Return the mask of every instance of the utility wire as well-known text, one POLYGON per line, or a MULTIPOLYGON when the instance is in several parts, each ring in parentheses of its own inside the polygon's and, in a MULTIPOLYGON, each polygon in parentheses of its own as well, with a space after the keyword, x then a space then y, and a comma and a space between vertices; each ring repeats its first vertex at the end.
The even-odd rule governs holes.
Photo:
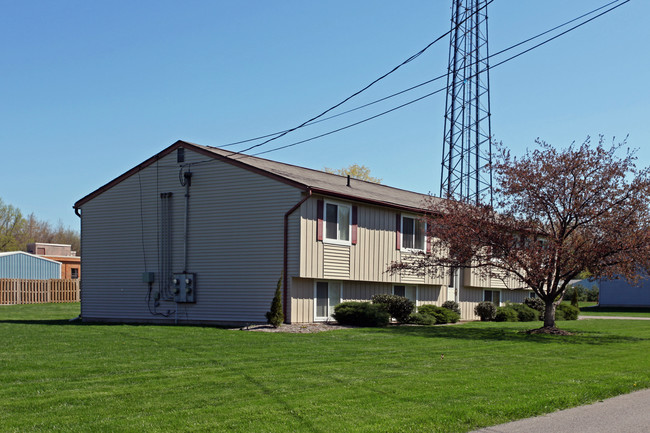
POLYGON ((388 72, 373 81, 360 90, 354 93, 328 109, 297 126, 282 132, 278 135, 268 139, 261 143, 249 147, 238 152, 233 152, 233 154, 245 152, 261 146, 278 139, 289 133, 301 128, 325 115, 329 112, 337 108, 349 100, 363 92, 375 84, 393 73, 403 66, 416 59, 433 45, 441 40, 466 21, 481 10, 485 8, 495 0, 490 0, 483 6, 472 13, 450 30, 441 35, 418 52, 401 63, 388 72))
MULTIPOLYGON (((257 153, 249 155, 242 153, 237 159, 244 158, 248 156, 256 156, 291 147, 342 131, 382 116, 422 100, 446 90, 446 86, 437 90, 388 110, 345 126, 310 138, 257 153)), ((621 3, 595 16, 560 33, 506 59, 501 61, 487 69, 492 69, 544 45, 596 19, 631 1, 626 0, 621 3)), ((521 42, 488 57, 499 54, 521 45, 521 42)), ((549 32, 550 30, 527 40, 529 41, 549 32)), ((471 76, 473 77, 486 71, 486 68, 471 76)), ((583 17, 603 8, 601 7, 591 12, 581 16, 583 17)), ((617 0, 604 6, 605 7, 621 0, 617 0)), ((262 143, 251 148, 258 147, 266 143, 262 143)), ((575 18, 568 23, 577 21, 575 18)), ((427 84, 435 79, 426 82, 427 84)))
MULTIPOLYGON (((400 91, 370 102, 339 113, 312 121, 307 122, 302 126, 309 126, 329 120, 367 107, 392 98, 416 89, 439 80, 446 77, 447 73, 400 91)), ((602 6, 563 23, 518 43, 510 46, 497 52, 490 54, 486 59, 482 59, 480 62, 490 59, 527 43, 594 13, 622 0, 615 0, 602 6)), ((229 143, 218 146, 223 148, 254 141, 286 133, 291 132, 291 129, 284 130, 252 138, 229 143)), ((239 152, 244 152, 249 149, 246 149, 239 152)), ((265 144, 261 142, 258 146, 265 144)), ((474 66, 473 62, 470 66, 474 66)))

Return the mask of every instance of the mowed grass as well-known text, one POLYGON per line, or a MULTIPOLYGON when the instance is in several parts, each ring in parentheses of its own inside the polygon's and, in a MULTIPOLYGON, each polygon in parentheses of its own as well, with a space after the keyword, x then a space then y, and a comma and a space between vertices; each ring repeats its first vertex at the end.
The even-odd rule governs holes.
POLYGON ((598 305, 584 306, 580 306, 582 316, 610 316, 633 317, 650 317, 650 308, 632 307, 599 307, 598 305))
POLYGON ((611 320, 559 322, 559 326, 577 334, 569 337, 524 335, 518 332, 539 323, 471 323, 450 326, 339 330, 315 334, 262 333, 204 327, 149 326, 80 324, 66 320, 79 314, 79 305, 0 306, 0 329, 3 343, 0 358, 0 432, 62 431, 83 432, 461 432, 583 404, 650 386, 650 322, 611 320))

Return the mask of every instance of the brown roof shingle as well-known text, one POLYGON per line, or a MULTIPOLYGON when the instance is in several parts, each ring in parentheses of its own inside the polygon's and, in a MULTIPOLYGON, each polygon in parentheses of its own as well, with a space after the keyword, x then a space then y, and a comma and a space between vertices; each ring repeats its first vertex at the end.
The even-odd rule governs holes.
POLYGON ((428 199, 439 200, 428 195, 356 179, 350 179, 350 186, 347 185, 347 177, 261 158, 238 153, 215 147, 205 146, 179 140, 171 146, 90 194, 79 200, 73 207, 77 208, 102 192, 180 147, 184 147, 255 172, 283 181, 305 190, 311 190, 316 193, 416 211, 426 210, 428 199))

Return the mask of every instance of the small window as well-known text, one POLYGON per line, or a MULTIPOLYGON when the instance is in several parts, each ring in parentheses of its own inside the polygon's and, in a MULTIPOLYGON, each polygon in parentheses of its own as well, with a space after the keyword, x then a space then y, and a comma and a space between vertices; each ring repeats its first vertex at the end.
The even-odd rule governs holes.
POLYGON ((417 286, 394 285, 393 288, 393 294, 395 295, 404 297, 412 301, 417 304, 417 286))
POLYGON ((528 297, 533 299, 537 297, 535 293, 531 291, 531 292, 528 293, 528 297))
POLYGON ((315 320, 328 320, 334 314, 334 307, 341 302, 341 284, 336 282, 318 281, 315 287, 315 320))
POLYGON ((45 255, 45 248, 43 247, 37 247, 36 252, 37 255, 45 255))
POLYGON ((491 302, 497 306, 500 306, 500 291, 496 290, 485 290, 483 300, 489 302, 491 302))
POLYGON ((325 203, 325 239, 331 241, 339 242, 348 244, 350 241, 351 207, 346 205, 331 203, 325 203))
POLYGON ((78 279, 79 277, 79 269, 77 268, 71 268, 71 279, 78 279))
POLYGON ((402 244, 403 248, 407 249, 420 250, 424 251, 425 247, 425 229, 426 223, 420 219, 404 216, 402 218, 402 244))

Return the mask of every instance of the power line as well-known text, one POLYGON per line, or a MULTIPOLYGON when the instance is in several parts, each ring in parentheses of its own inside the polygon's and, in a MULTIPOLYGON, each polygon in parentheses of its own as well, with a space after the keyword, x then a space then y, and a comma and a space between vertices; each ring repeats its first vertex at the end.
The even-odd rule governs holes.
MULTIPOLYGON (((342 131, 390 113, 424 99, 446 90, 446 86, 437 90, 388 110, 345 126, 313 137, 250 155, 241 153, 247 150, 266 144, 266 142, 252 147, 239 152, 233 152, 232 156, 237 153, 241 154, 237 159, 249 156, 256 156, 291 147, 342 131)), ((508 58, 497 63, 489 68, 492 69, 544 45, 604 15, 629 2, 631 0, 626 0, 621 3, 603 12, 552 37, 508 58)), ((487 57, 489 58, 507 51, 521 45, 521 42, 487 57)), ((527 41, 532 40, 542 35, 549 33, 549 30, 529 39, 527 41)), ((581 15, 583 17, 589 15, 594 12, 602 9, 603 6, 589 13, 581 15)), ((439 77, 414 87, 418 87, 441 78, 439 77)), ((606 7, 621 0, 616 0, 603 7, 606 7)), ((567 23, 576 22, 575 18, 567 23)), ((486 70, 482 70, 477 73, 481 73, 486 70)), ((562 25, 555 28, 562 27, 562 25)))
MULTIPOLYGON (((396 66, 391 70, 373 81, 360 90, 354 93, 333 106, 324 111, 318 115, 308 120, 297 126, 282 132, 278 135, 268 139, 261 143, 254 145, 235 153, 242 153, 261 146, 278 139, 289 133, 301 128, 325 115, 329 112, 337 108, 349 100, 363 92, 375 84, 393 73, 403 66, 414 60, 436 43, 448 35, 455 28, 452 28, 431 42, 418 52, 396 66)), ((486 7, 495 0, 490 0, 486 4, 460 22, 456 27, 461 25, 472 16, 477 13, 482 9, 486 7)))
MULTIPOLYGON (((301 127, 314 125, 367 107, 403 94, 432 83, 446 77, 446 73, 410 87, 348 110, 317 120, 305 122, 301 127)), ((563 23, 511 46, 489 55, 486 59, 490 59, 527 43, 554 31, 605 8, 622 0, 614 0, 602 6, 563 23)), ((280 135, 288 133, 300 127, 292 128, 256 137, 220 145, 219 148, 225 148, 266 138, 280 135)), ((266 142, 240 151, 235 153, 242 153, 253 148, 266 144, 266 142)), ((345 100, 348 100, 355 95, 353 95, 345 100)), ((435 41, 427 46, 427 48, 435 42, 435 41)), ((326 112, 332 111, 329 108, 326 112)), ((342 103, 337 104, 339 107, 342 103)), ((621 3, 618 7, 625 3, 621 3)), ((597 18, 598 16, 592 18, 597 18)))

